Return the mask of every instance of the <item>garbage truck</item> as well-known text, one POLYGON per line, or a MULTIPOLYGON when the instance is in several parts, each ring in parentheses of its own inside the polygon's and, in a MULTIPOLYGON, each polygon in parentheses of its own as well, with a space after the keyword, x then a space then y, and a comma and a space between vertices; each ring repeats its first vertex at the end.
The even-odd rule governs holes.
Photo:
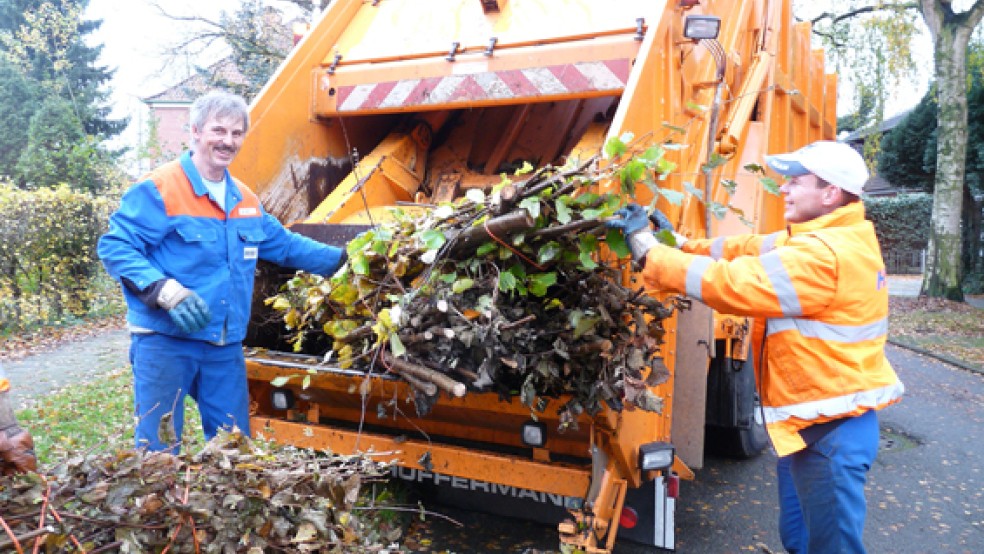
MULTIPOLYGON (((334 0, 250 104, 251 127, 231 171, 252 186, 268 211, 295 231, 341 247, 396 206, 431 206, 498 184, 520 162, 561 165, 569 158, 592 156, 612 137, 677 144, 666 155, 676 166, 660 186, 690 193, 677 206, 659 198, 657 205, 684 235, 703 238, 782 229, 782 199, 762 186, 761 164, 764 154, 790 151, 814 140, 835 138, 836 75, 824 71, 824 52, 810 47, 810 23, 795 23, 787 0, 334 0), (707 198, 732 206, 723 217, 709 212, 707 198)), ((668 320, 660 355, 670 377, 652 389, 664 402, 662 412, 603 409, 562 434, 548 410, 533 421, 528 407, 490 392, 441 397, 425 417, 384 417, 371 406, 408 395, 407 383, 388 375, 334 367, 316 354, 293 353, 283 323, 263 303, 288 276, 260 267, 255 294, 253 319, 246 343, 252 432, 277 442, 344 453, 370 453, 394 461, 394 476, 431 488, 435 498, 556 523, 561 545, 588 553, 611 552, 617 538, 672 550, 680 479, 692 479, 706 452, 748 458, 766 447, 751 368, 750 321, 715 312, 697 302, 668 320)), ((645 205, 653 196, 641 186, 634 200, 645 205)))

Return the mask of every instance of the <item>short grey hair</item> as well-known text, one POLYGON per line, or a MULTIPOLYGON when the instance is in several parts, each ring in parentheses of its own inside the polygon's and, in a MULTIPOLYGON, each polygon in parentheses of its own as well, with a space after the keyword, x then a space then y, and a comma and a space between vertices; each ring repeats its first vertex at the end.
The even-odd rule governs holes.
POLYGON ((241 117, 244 123, 244 132, 248 130, 250 124, 248 104, 241 96, 221 90, 213 90, 201 96, 194 101, 190 110, 190 123, 192 128, 200 131, 210 117, 241 117))

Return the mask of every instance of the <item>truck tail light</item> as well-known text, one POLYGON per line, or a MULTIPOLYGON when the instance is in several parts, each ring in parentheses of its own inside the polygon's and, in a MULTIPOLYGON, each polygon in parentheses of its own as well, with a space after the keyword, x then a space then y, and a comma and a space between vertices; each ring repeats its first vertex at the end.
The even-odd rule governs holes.
POLYGON ((635 509, 626 505, 622 510, 619 520, 619 526, 624 529, 632 529, 637 525, 639 517, 635 509))
POLYGON ((672 474, 667 476, 667 497, 675 499, 679 498, 679 488, 680 478, 677 474, 672 474))
POLYGON ((641 445, 640 447, 638 460, 640 469, 644 471, 659 470, 665 470, 672 466, 675 454, 675 450, 672 444, 664 442, 654 442, 641 445))
POLYGON ((274 409, 279 410, 288 410, 294 407, 295 401, 294 396, 292 391, 288 389, 274 389, 271 394, 271 403, 274 409))

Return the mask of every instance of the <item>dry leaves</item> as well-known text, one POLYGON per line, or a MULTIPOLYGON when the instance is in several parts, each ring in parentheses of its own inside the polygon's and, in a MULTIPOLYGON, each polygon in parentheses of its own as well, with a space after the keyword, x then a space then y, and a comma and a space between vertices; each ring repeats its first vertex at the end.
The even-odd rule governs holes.
MULTIPOLYGON (((47 553, 104 550, 118 552, 251 552, 385 552, 394 537, 379 537, 376 528, 365 524, 361 512, 353 512, 363 483, 384 477, 388 467, 361 456, 340 456, 306 450, 261 445, 238 432, 221 433, 193 457, 128 450, 99 456, 87 455, 66 460, 48 475, 32 474, 0 478, 0 504, 4 507, 2 519, 15 537, 25 537, 48 524, 52 532, 17 542, 32 547, 37 539, 47 553)), ((10 533, 0 533, 0 552, 14 545, 10 533)))

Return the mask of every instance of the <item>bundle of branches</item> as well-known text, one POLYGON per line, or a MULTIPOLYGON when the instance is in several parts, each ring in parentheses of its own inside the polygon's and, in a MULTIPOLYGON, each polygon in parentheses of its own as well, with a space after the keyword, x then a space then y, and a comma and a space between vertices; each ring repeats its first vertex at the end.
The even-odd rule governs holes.
POLYGON ((603 224, 626 202, 618 195, 591 192, 604 176, 594 158, 585 164, 520 170, 515 181, 506 178, 488 194, 474 188, 457 202, 426 210, 394 209, 393 220, 376 226, 348 244, 349 262, 330 278, 299 273, 266 303, 283 312, 288 328, 296 331, 293 347, 301 352, 311 333, 326 333, 333 343, 327 356, 344 368, 382 369, 398 374, 413 385, 417 414, 426 415, 441 390, 458 397, 469 389, 494 390, 507 397, 516 394, 534 411, 545 409, 548 399, 568 395, 559 409, 561 429, 574 424, 579 413, 596 413, 605 404, 618 411, 626 404, 657 412, 663 404, 647 386, 664 380, 667 372, 656 355, 663 338, 662 323, 675 307, 619 284, 623 257, 629 253, 622 235, 603 224), (614 253, 599 261, 602 242, 614 253))
POLYGON ((44 552, 198 552, 217 553, 242 552, 381 552, 387 549, 377 541, 390 541, 353 512, 363 483, 385 477, 388 467, 361 456, 341 456, 256 443, 238 432, 218 434, 199 454, 188 457, 132 450, 101 455, 85 454, 61 463, 50 475, 30 474, 0 477, 0 502, 2 506, 0 552, 37 552, 41 545, 44 552))

